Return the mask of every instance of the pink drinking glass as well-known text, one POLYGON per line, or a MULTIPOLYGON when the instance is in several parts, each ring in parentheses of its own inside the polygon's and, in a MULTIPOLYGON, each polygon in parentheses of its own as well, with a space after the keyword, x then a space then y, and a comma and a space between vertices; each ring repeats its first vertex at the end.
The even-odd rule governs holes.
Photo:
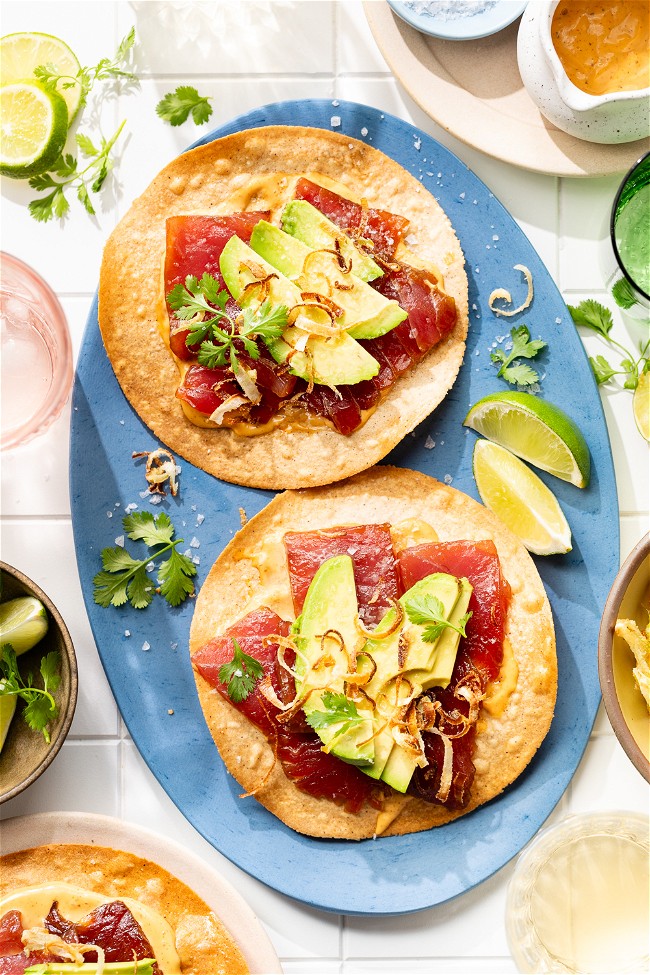
POLYGON ((0 303, 1 385, 0 444, 3 449, 18 446, 41 434, 60 414, 70 394, 73 376, 71 341, 64 313, 53 291, 33 269, 9 254, 0 251, 0 303))

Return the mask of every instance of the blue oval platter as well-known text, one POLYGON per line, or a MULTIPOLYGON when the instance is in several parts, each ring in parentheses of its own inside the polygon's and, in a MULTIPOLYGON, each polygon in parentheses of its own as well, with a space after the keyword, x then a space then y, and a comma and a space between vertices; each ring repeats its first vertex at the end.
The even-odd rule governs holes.
MULTIPOLYGON (((600 699, 596 661, 600 614, 619 563, 618 506, 610 447, 600 399, 584 350, 555 284, 526 237, 491 192, 457 157, 409 123, 359 104, 321 100, 274 103, 239 117, 203 139, 198 145, 243 129, 276 124, 305 125, 334 130, 368 142, 403 165, 439 200, 454 226, 464 250, 469 281, 470 328, 465 360, 453 389, 436 411, 386 458, 386 462, 428 473, 477 498, 471 464, 475 435, 460 425, 471 403, 505 386, 490 359, 490 351, 506 339, 511 325, 492 315, 487 300, 494 287, 508 287, 518 305, 527 288, 514 264, 526 264, 532 272, 536 297, 522 318, 549 346, 535 361, 543 373, 540 395, 561 406, 580 426, 591 449, 593 474, 585 491, 541 474, 560 500, 573 532, 573 550, 569 555, 536 559, 555 615, 560 680, 556 712, 549 735, 525 772, 500 797, 446 826, 423 833, 358 842, 315 840, 288 829, 253 798, 239 799, 240 787, 226 772, 202 717, 188 654, 192 600, 175 610, 158 598, 144 611, 100 607, 93 602, 93 577, 100 568, 100 552, 123 534, 121 519, 128 504, 149 509, 142 466, 131 459, 132 450, 151 450, 159 445, 124 398, 104 350, 98 326, 96 300, 91 308, 78 366, 73 399, 70 475, 73 523, 78 564, 86 605, 102 662, 129 732, 155 776, 182 813, 213 846, 244 870, 281 893, 323 910, 362 915, 407 913, 437 905, 479 884, 514 857, 542 825, 566 789, 587 743, 600 699)), ((155 511, 167 510, 198 566, 198 585, 240 524, 241 507, 250 518, 270 500, 271 493, 224 483, 183 461, 178 498, 166 497, 155 511)))

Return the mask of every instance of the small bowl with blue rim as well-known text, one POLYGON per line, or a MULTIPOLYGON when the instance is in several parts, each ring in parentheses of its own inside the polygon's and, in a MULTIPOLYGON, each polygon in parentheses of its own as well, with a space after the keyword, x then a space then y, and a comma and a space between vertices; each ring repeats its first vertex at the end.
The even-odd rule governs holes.
POLYGON ((433 37, 451 40, 473 40, 489 36, 502 30, 515 21, 525 10, 528 0, 388 0, 389 5, 396 15, 416 30, 433 37))

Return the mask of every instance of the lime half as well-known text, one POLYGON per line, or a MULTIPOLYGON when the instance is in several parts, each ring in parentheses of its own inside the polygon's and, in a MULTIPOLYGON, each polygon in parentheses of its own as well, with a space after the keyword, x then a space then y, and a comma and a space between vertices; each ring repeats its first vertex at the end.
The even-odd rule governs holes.
POLYGON ((51 64, 62 78, 58 85, 58 90, 67 104, 68 119, 70 124, 78 111, 81 97, 81 86, 75 83, 68 89, 62 89, 62 84, 72 81, 77 75, 80 69, 79 61, 65 42, 52 35, 34 32, 21 32, 7 35, 0 40, 0 85, 5 85, 34 79, 34 70, 38 67, 51 64))
POLYGON ((19 597, 0 604, 0 644, 11 644, 16 654, 19 655, 31 649, 44 637, 48 628, 48 618, 46 609, 40 601, 34 597, 19 597))
POLYGON ((650 441, 650 372, 644 372, 640 377, 633 396, 633 411, 636 424, 639 431, 646 441, 650 441))
POLYGON ((573 421, 558 407, 531 394, 522 392, 503 392, 486 396, 471 407, 463 423, 467 426, 537 467, 581 488, 588 486, 590 474, 590 455, 584 437, 573 421))
POLYGON ((60 95, 46 90, 38 84, 29 82, 18 82, 0 88, 0 173, 15 178, 26 178, 46 172, 57 160, 65 144, 68 126, 66 104, 60 95))
POLYGON ((523 543, 528 550, 539 555, 566 553, 571 550, 571 532, 557 499, 536 474, 508 450, 487 440, 478 440, 475 445, 473 457, 473 471, 479 493, 483 501, 523 543))
POLYGON ((17 695, 13 694, 0 696, 0 752, 6 740, 7 735, 16 707, 17 699, 17 695))

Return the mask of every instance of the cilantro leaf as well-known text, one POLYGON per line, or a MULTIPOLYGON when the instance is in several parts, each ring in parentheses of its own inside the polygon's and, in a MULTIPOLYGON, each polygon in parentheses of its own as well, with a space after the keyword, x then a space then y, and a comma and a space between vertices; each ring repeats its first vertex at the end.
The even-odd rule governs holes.
POLYGON ((159 513, 156 518, 150 511, 137 511, 123 517, 123 526, 129 537, 133 540, 143 540, 150 547, 170 543, 174 533, 174 527, 169 517, 164 511, 159 513))
POLYGON ((32 686, 32 674, 24 681, 18 668, 16 655, 11 644, 3 644, 0 650, 0 696, 17 695, 24 700, 23 718, 31 729, 42 733, 47 743, 51 742, 47 726, 58 716, 58 707, 52 695, 59 686, 60 676, 58 669, 60 665, 60 654, 56 650, 45 655, 40 661, 40 671, 43 682, 43 688, 32 686))
POLYGON ((177 606, 189 595, 194 591, 194 584, 191 578, 196 575, 196 567, 190 558, 172 548, 169 559, 160 564, 158 572, 158 583, 162 594, 172 606, 177 606))
POLYGON ((517 358, 533 358, 548 344, 541 340, 531 340, 529 329, 525 324, 511 329, 512 349, 508 353, 502 349, 496 349, 491 354, 491 360, 500 366, 497 375, 513 385, 532 385, 539 380, 539 375, 532 367, 521 364, 512 364, 517 358))
POLYGON ((589 357, 590 364, 598 385, 603 384, 617 374, 617 370, 613 369, 603 355, 599 355, 595 357, 589 357))
POLYGON ((598 333, 605 338, 608 338, 613 326, 613 320, 611 311, 599 302, 593 299, 585 299, 577 306, 567 305, 575 325, 589 328, 598 333))
POLYGON ((473 614, 471 612, 467 613, 455 624, 449 621, 446 617, 443 603, 440 599, 430 594, 413 595, 404 601, 404 608, 409 620, 414 624, 425 627, 421 637, 424 642, 435 642, 439 637, 445 628, 450 628, 464 637, 466 636, 465 626, 473 614))
POLYGON ((99 154, 99 150, 94 145, 90 137, 82 133, 77 133, 75 137, 77 145, 83 155, 89 157, 97 156, 99 154))
POLYGON ((355 725, 367 720, 367 716, 361 715, 358 710, 355 703, 344 694, 327 691, 322 694, 322 702, 326 709, 325 711, 314 711, 305 716, 307 723, 316 731, 335 725, 342 724, 336 736, 344 734, 355 725))
POLYGON ((106 608, 111 605, 118 607, 128 602, 136 609, 142 609, 149 605, 156 590, 173 606, 177 606, 195 591, 192 578, 197 572, 191 560, 176 551, 176 546, 182 543, 184 539, 173 539, 175 529, 167 514, 161 511, 155 519, 151 512, 135 512, 124 517, 121 524, 130 539, 143 541, 150 548, 158 550, 139 560, 135 559, 123 547, 105 548, 101 554, 103 570, 94 576, 94 601, 106 608), (147 570, 151 562, 169 550, 170 557, 158 565, 158 577, 159 591, 147 570))
POLYGON ((238 348, 234 340, 239 341, 248 355, 255 360, 260 358, 259 339, 268 344, 281 336, 288 323, 288 308, 284 305, 273 305, 267 298, 257 309, 247 308, 235 319, 228 314, 226 307, 230 296, 227 290, 219 288, 217 280, 206 271, 199 280, 194 276, 188 276, 183 284, 177 283, 167 295, 167 302, 179 320, 192 322, 185 340, 188 347, 199 345, 198 363, 209 368, 218 368, 230 363, 234 373, 238 372, 238 348), (220 328, 219 322, 224 323, 224 328, 220 328))
POLYGON ((264 671, 262 665, 253 657, 245 653, 241 648, 237 640, 233 637, 232 641, 234 650, 233 659, 220 667, 218 675, 220 683, 227 685, 228 695, 234 703, 240 703, 245 700, 254 689, 257 680, 263 676, 264 671))
POLYGON ((211 98, 200 96, 196 88, 186 85, 176 87, 174 92, 167 93, 159 102, 156 107, 156 112, 160 118, 174 126, 178 126, 186 121, 191 113, 194 124, 201 125, 208 121, 213 111, 209 103, 211 98))

